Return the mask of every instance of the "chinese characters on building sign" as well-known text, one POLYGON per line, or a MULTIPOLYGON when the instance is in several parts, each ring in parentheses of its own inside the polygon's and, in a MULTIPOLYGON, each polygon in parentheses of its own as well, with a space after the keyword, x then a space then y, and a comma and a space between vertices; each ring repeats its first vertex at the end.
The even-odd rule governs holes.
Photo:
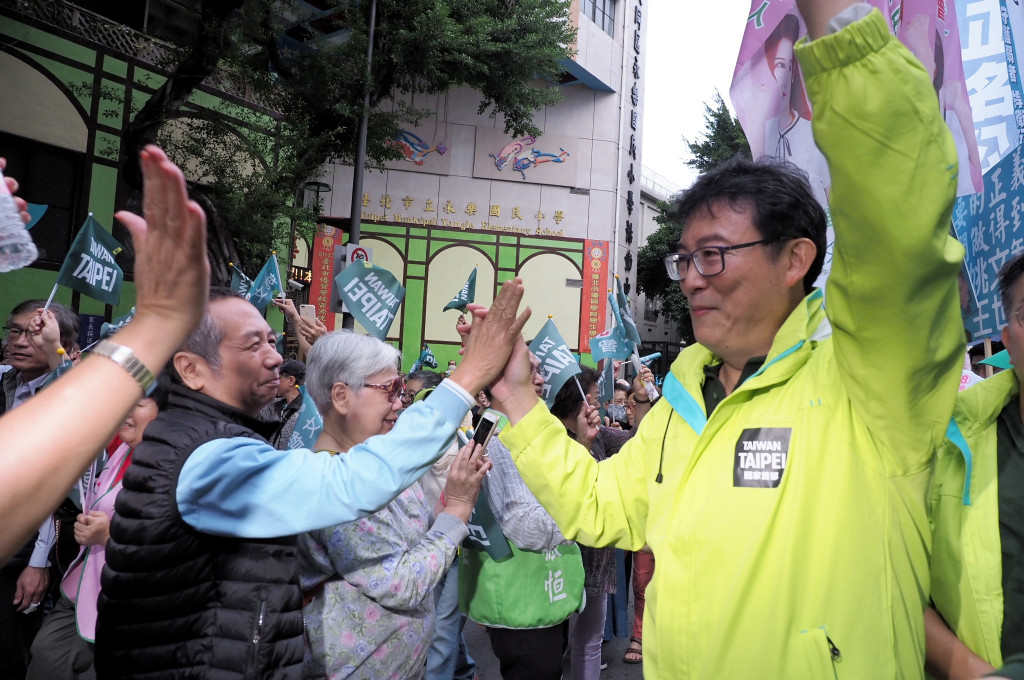
POLYGON ((432 198, 416 198, 408 195, 398 198, 386 193, 374 201, 369 193, 363 193, 361 220, 371 222, 389 222, 427 226, 439 226, 464 230, 470 229, 518 234, 563 237, 565 229, 559 227, 566 217, 565 211, 560 209, 547 213, 537 209, 529 218, 527 209, 520 205, 504 206, 500 204, 480 205, 471 201, 462 204, 448 198, 442 206, 432 198), (386 211, 398 209, 400 204, 406 211, 418 211, 431 214, 423 217, 386 211), (368 209, 372 204, 383 208, 385 212, 377 213, 368 209))
MULTIPOLYGON (((626 204, 628 217, 632 216, 634 206, 633 189, 636 179, 634 165, 637 159, 637 133, 639 113, 637 109, 640 97, 639 92, 642 17, 642 0, 636 0, 636 4, 633 9, 633 44, 634 58, 632 70, 634 81, 631 88, 630 99, 633 107, 630 112, 630 128, 633 132, 630 136, 628 152, 629 164, 626 176, 630 188, 627 193, 626 204)), ((627 219, 626 228, 626 245, 632 244, 632 222, 627 219)), ((630 271, 632 262, 631 251, 627 248, 625 254, 626 261, 625 272, 630 271)), ((629 283, 627 278, 624 284, 628 291, 629 283)))

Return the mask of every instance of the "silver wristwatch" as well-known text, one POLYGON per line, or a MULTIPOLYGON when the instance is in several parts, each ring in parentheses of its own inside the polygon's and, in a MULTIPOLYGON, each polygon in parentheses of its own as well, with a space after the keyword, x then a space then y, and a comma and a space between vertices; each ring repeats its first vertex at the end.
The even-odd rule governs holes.
POLYGON ((90 352, 97 355, 103 356, 113 361, 125 369, 140 386, 146 396, 150 395, 155 388, 155 377, 147 367, 136 357, 131 349, 125 346, 119 345, 109 340, 102 340, 91 348, 90 352))

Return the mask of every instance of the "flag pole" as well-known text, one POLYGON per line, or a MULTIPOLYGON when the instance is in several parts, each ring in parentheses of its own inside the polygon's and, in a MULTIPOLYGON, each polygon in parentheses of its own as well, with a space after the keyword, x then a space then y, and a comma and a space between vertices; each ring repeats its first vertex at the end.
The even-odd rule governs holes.
MULTIPOLYGON (((660 397, 659 393, 653 383, 645 380, 644 385, 648 398, 652 401, 660 397)), ((638 376, 640 373, 643 365, 641 361, 637 350, 634 346, 633 352, 630 358, 638 376)))
POLYGON ((43 311, 47 311, 49 308, 57 292, 59 287, 59 283, 55 283, 55 284, 43 308, 43 311))

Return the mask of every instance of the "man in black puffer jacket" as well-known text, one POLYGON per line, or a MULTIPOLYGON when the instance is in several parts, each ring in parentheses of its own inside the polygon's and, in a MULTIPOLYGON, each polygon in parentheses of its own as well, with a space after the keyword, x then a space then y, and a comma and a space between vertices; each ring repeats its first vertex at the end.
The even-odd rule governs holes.
MULTIPOLYGON (((441 384, 430 401, 414 405, 388 435, 376 437, 340 456, 317 455, 305 449, 277 452, 264 438, 256 414, 277 395, 281 359, 275 348, 275 334, 254 306, 226 290, 213 290, 207 315, 171 360, 177 384, 171 389, 169 405, 149 427, 125 475, 107 547, 97 628, 96 667, 99 678, 204 678, 301 678, 303 650, 301 605, 293 535, 355 519, 377 511, 421 476, 442 453, 474 401, 469 397, 498 375, 524 322, 515 315, 522 289, 518 281, 507 285, 476 334, 457 375, 441 384)), ((393 399, 402 397, 399 383, 393 399)))

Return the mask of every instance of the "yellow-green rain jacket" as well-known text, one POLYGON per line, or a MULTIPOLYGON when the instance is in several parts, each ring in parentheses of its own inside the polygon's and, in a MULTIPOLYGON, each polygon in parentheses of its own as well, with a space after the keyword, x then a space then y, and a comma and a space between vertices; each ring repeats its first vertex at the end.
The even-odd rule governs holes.
POLYGON ((1003 608, 1001 538, 999 527, 997 443, 997 421, 1002 410, 1019 391, 1019 384, 1013 370, 1006 370, 961 392, 958 397, 948 438, 938 455, 931 495, 933 516, 934 546, 931 570, 931 595, 937 609, 961 641, 996 668, 1002 666, 1001 647, 1003 608))
POLYGON ((964 250, 948 234, 958 158, 928 77, 916 59, 891 36, 878 11, 841 31, 797 48, 814 108, 814 134, 830 165, 836 249, 828 291, 828 320, 818 290, 807 297, 780 328, 763 368, 730 394, 707 419, 702 398, 703 366, 718 359, 700 345, 685 349, 674 363, 660 399, 619 454, 599 464, 565 436, 565 428, 540 405, 501 434, 529 486, 566 535, 586 545, 637 549, 649 543, 658 562, 647 596, 644 625, 645 677, 674 679, 922 678, 930 532, 926 507, 933 452, 943 440, 955 400, 963 353, 956 278, 964 250))

